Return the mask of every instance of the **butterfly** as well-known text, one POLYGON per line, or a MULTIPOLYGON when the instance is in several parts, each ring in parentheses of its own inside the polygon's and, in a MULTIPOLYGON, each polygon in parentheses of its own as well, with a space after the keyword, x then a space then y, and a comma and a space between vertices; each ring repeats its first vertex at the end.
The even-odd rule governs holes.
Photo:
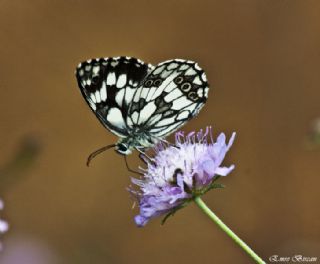
POLYGON ((111 57, 87 60, 79 64, 75 72, 79 87, 83 96, 91 109, 102 124, 106 128, 119 137, 118 143, 103 148, 92 154, 91 157, 113 146, 119 154, 128 155, 135 149, 141 152, 145 149, 153 146, 197 115, 207 100, 209 87, 205 73, 194 61, 175 59, 166 61, 154 66, 132 57, 111 57))

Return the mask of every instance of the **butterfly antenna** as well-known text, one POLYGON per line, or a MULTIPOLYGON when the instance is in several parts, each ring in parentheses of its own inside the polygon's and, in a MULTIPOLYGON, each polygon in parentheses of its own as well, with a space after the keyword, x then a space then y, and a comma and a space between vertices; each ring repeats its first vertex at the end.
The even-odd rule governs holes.
POLYGON ((143 175, 143 174, 137 171, 133 170, 130 168, 127 160, 127 156, 125 155, 124 154, 124 158, 126 166, 128 171, 136 174, 143 175))
POLYGON ((91 160, 101 153, 107 150, 116 146, 115 144, 111 144, 113 145, 108 145, 101 148, 95 151, 89 155, 87 159, 87 163, 86 163, 88 167, 89 167, 91 160))

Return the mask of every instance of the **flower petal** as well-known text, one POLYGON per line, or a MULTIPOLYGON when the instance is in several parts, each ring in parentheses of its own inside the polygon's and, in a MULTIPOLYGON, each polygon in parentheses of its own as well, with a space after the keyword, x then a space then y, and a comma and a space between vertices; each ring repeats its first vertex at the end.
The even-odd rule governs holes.
POLYGON ((216 167, 214 161, 210 159, 207 160, 202 163, 202 167, 205 172, 210 175, 214 175, 215 173, 216 167))
POLYGON ((215 172, 216 172, 217 175, 224 176, 228 175, 235 167, 236 166, 232 165, 229 167, 218 167, 215 172))
POLYGON ((227 147, 227 152, 233 144, 234 140, 235 140, 236 132, 233 132, 231 138, 229 140, 227 147))
POLYGON ((135 216, 134 220, 137 226, 140 227, 142 227, 150 220, 146 218, 139 215, 138 215, 136 216, 135 216))

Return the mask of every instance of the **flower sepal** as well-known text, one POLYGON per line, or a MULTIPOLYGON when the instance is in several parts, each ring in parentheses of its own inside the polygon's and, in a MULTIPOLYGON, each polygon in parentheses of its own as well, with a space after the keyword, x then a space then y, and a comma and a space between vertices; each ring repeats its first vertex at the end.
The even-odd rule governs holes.
POLYGON ((168 213, 167 213, 161 221, 161 225, 164 225, 168 218, 175 215, 176 212, 181 209, 185 207, 191 202, 193 201, 193 199, 189 199, 187 200, 183 203, 175 207, 168 213))
POLYGON ((194 190, 193 190, 192 194, 194 198, 198 196, 202 196, 203 195, 210 190, 215 189, 221 189, 225 188, 225 185, 218 183, 215 182, 220 178, 220 176, 216 176, 208 186, 204 187, 194 190))

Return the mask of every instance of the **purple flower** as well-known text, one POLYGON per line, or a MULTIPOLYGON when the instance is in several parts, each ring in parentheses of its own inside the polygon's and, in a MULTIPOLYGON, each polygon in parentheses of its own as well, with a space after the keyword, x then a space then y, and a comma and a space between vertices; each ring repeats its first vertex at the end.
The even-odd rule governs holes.
POLYGON ((165 215, 169 216, 179 209, 183 207, 195 197, 203 194, 213 188, 219 188, 214 182, 219 176, 226 176, 234 169, 234 165, 227 167, 221 166, 224 158, 233 143, 235 136, 234 132, 227 144, 225 134, 221 133, 215 142, 213 141, 211 127, 208 127, 204 133, 201 129, 198 133, 192 132, 185 136, 183 132, 177 132, 175 136, 175 145, 160 143, 154 148, 155 154, 153 158, 142 156, 147 165, 147 169, 143 170, 144 179, 139 179, 133 178, 131 182, 139 187, 138 191, 130 187, 129 191, 137 198, 141 213, 134 218, 137 226, 142 227, 151 219, 161 215, 165 215))
MULTIPOLYGON (((0 235, 8 231, 9 226, 7 222, 1 219, 0 220, 0 235)), ((0 198, 0 209, 1 211, 4 207, 4 204, 2 200, 0 198)), ((0 241, 0 250, 2 249, 2 245, 0 241)))

